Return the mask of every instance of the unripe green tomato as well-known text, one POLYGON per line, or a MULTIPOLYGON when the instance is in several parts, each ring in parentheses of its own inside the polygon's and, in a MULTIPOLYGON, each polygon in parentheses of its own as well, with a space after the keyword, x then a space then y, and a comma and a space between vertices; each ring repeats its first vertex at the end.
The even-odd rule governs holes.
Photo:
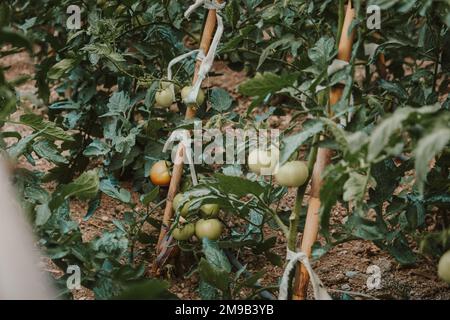
POLYGON ((218 204, 205 204, 200 207, 201 214, 202 213, 203 218, 212 218, 217 217, 220 208, 218 204))
POLYGON ((440 259, 438 265, 438 274, 441 279, 448 283, 450 283, 450 251, 449 249, 440 259))
POLYGON ((200 239, 207 238, 210 240, 215 240, 219 239, 223 229, 223 226, 221 222, 217 219, 201 219, 196 222, 195 228, 195 232, 196 236, 200 239))
MULTIPOLYGON (((205 99, 205 95, 203 90, 201 89, 200 89, 197 96, 196 100, 196 104, 198 105, 202 105, 205 99)), ((192 88, 192 86, 185 86, 181 91, 181 95, 183 102, 184 102, 192 88)))
POLYGON ((160 107, 166 108, 170 107, 173 103, 174 102, 174 98, 172 93, 170 89, 164 89, 156 92, 155 97, 156 105, 160 107))
POLYGON ((180 89, 179 85, 178 85, 174 83, 172 83, 168 81, 160 81, 160 87, 163 89, 170 89, 170 85, 173 84, 174 88, 174 92, 177 93, 181 90, 180 89))
POLYGON ((291 161, 286 163, 280 167, 275 175, 276 180, 280 185, 288 187, 299 187, 305 183, 309 175, 308 168, 305 162, 301 161, 291 161))
POLYGON ((188 214, 190 205, 190 201, 186 202, 183 207, 184 208, 179 209, 180 204, 181 205, 183 197, 183 193, 179 193, 174 197, 173 202, 173 206, 175 210, 179 210, 182 217, 186 217, 188 214))
POLYGON ((172 233, 173 238, 176 240, 181 241, 185 241, 189 239, 194 235, 195 231, 195 226, 193 223, 189 223, 179 227, 175 228, 172 233))
POLYGON ((248 157, 248 164, 250 171, 256 174, 263 174, 267 175, 272 173, 277 165, 279 160, 279 152, 278 148, 272 146, 269 150, 254 149, 250 153, 248 157))

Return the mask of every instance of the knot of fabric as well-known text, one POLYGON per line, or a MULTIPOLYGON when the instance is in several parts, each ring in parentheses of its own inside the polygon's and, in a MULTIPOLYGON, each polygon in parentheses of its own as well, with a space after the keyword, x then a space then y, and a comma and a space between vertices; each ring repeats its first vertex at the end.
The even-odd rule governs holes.
POLYGON ((297 262, 302 263, 305 267, 310 277, 310 280, 313 286, 314 296, 316 300, 332 300, 325 287, 317 275, 313 270, 311 266, 307 255, 303 252, 295 252, 288 249, 286 256, 286 260, 288 261, 281 280, 278 299, 281 300, 287 300, 288 296, 289 278, 290 273, 294 269, 297 262))
POLYGON ((220 11, 226 6, 225 2, 221 3, 220 3, 216 0, 197 0, 185 11, 184 15, 186 19, 189 19, 190 15, 198 8, 203 5, 203 7, 209 10, 213 10, 220 11))
POLYGON ((163 152, 167 152, 171 148, 172 148, 175 142, 178 142, 177 148, 172 150, 172 159, 175 164, 179 161, 183 160, 183 162, 189 165, 192 182, 194 186, 198 184, 198 180, 196 174, 193 155, 191 146, 192 140, 190 134, 188 130, 175 130, 170 136, 165 143, 163 148, 163 152), (177 158, 179 148, 184 148, 184 155, 182 160, 177 158))

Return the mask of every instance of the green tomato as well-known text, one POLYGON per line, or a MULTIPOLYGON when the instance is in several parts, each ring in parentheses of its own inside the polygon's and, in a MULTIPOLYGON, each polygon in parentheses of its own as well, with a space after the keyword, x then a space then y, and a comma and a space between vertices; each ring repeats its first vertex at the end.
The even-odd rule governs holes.
POLYGON ((155 97, 156 105, 160 107, 166 108, 170 107, 173 103, 174 102, 174 98, 172 93, 170 89, 164 89, 157 91, 155 97))
POLYGON ((219 239, 223 229, 223 226, 221 222, 217 219, 201 219, 196 222, 195 228, 195 232, 196 236, 200 239, 207 238, 210 240, 215 240, 219 239))
POLYGON ((200 207, 200 211, 201 211, 203 217, 208 218, 212 218, 217 217, 220 208, 218 204, 205 204, 200 207))
POLYGON ((449 250, 440 258, 438 266, 438 274, 441 279, 448 283, 450 283, 450 250, 449 250))
POLYGON ((286 163, 280 167, 275 175, 276 180, 280 185, 288 187, 299 187, 305 183, 309 175, 308 168, 305 162, 301 161, 291 161, 286 163))
POLYGON ((272 174, 278 163, 279 159, 279 149, 273 146, 269 150, 253 149, 250 153, 248 157, 248 164, 250 171, 256 174, 260 174, 267 175, 272 174))
POLYGON ((173 84, 174 88, 174 92, 177 93, 181 90, 180 89, 179 85, 176 84, 168 81, 160 81, 160 87, 163 89, 170 89, 170 85, 173 84))
MULTIPOLYGON (((205 99, 205 95, 203 90, 201 89, 200 89, 197 96, 196 100, 196 104, 198 105, 202 105, 205 99)), ((183 102, 184 102, 192 88, 192 86, 185 86, 181 91, 181 95, 183 102)))
POLYGON ((189 239, 194 235, 195 231, 195 226, 193 223, 189 223, 179 227, 175 228, 172 233, 173 238, 176 240, 181 241, 185 241, 189 239))
POLYGON ((179 193, 174 197, 173 202, 173 206, 175 210, 179 210, 182 217, 186 217, 188 214, 190 205, 190 201, 186 202, 183 207, 184 208, 179 209, 180 204, 181 205, 183 198, 183 194, 181 193, 179 193))

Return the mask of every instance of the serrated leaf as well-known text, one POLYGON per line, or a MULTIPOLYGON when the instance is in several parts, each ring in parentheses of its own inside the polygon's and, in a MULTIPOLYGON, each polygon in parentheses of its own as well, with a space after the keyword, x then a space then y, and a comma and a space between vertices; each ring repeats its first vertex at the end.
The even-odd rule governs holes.
POLYGON ((221 88, 212 88, 209 100, 213 109, 219 112, 224 112, 230 109, 231 106, 233 101, 231 97, 227 91, 221 88))
POLYGON ((321 37, 316 43, 313 48, 308 50, 308 56, 314 64, 318 65, 321 70, 327 67, 330 60, 333 56, 334 51, 334 43, 335 43, 333 39, 329 37, 321 37))
POLYGON ((355 172, 351 172, 349 177, 347 181, 345 182, 344 186, 344 190, 343 199, 346 201, 361 201, 363 198, 365 193, 365 189, 367 177, 364 175, 355 172))
POLYGON ((45 120, 41 117, 37 115, 33 114, 25 114, 20 117, 20 122, 25 125, 29 126, 35 130, 43 131, 42 132, 43 135, 54 140, 74 141, 74 138, 63 130, 62 128, 58 127, 53 123, 45 120))
POLYGON ((62 164, 60 163, 66 164, 70 162, 60 154, 60 152, 54 144, 46 140, 41 140, 33 144, 33 148, 34 152, 41 157, 50 161, 57 164, 62 164))
POLYGON ((86 172, 85 172, 76 179, 73 182, 63 186, 56 190, 50 203, 50 209, 54 210, 55 209, 62 205, 65 200, 71 197, 77 197, 83 200, 94 198, 97 194, 99 189, 99 179, 98 174, 96 170, 91 170, 86 172))
POLYGON ((110 179, 102 179, 100 183, 100 191, 101 191, 107 195, 124 203, 129 203, 131 200, 131 195, 129 191, 114 184, 112 182, 110 179))
POLYGON ((287 44, 289 44, 294 40, 290 37, 288 38, 284 38, 276 41, 272 43, 263 50, 260 56, 257 67, 256 66, 257 71, 262 65, 267 58, 273 53, 275 53, 277 48, 281 46, 283 46, 287 44))
POLYGON ((231 176, 227 176, 222 174, 215 174, 214 177, 218 180, 217 187, 220 188, 225 194, 228 193, 233 194, 239 197, 245 196, 249 194, 253 194, 258 196, 264 193, 264 189, 259 183, 255 181, 251 181, 240 177, 231 176))
POLYGON ((84 156, 88 157, 97 156, 95 157, 107 155, 106 154, 110 151, 110 148, 108 144, 98 139, 95 139, 84 149, 83 154, 84 156))
POLYGON ((199 263, 198 269, 201 279, 216 288, 224 292, 228 292, 230 283, 229 274, 227 271, 218 268, 209 263, 206 259, 202 258, 199 263))
POLYGON ((440 128, 427 135, 419 140, 416 147, 414 151, 415 160, 416 182, 420 194, 423 194, 424 190, 424 186, 426 179, 427 174, 430 169, 429 165, 430 161, 434 158, 436 154, 443 150, 445 146, 449 143, 450 139, 450 129, 446 128, 440 128))
POLYGON ((389 143, 390 139, 395 133, 400 132, 403 127, 403 123, 410 115, 414 113, 421 114, 433 113, 440 109, 440 105, 434 105, 432 106, 426 106, 419 109, 414 109, 410 107, 406 107, 399 109, 393 114, 389 117, 385 119, 375 128, 371 134, 368 149, 368 160, 371 161, 375 160, 378 156, 389 143))
POLYGON ((273 73, 267 72, 266 73, 258 75, 251 79, 245 82, 239 86, 239 92, 244 95, 249 96, 258 96, 263 97, 270 93, 274 93, 280 91, 280 90, 293 85, 298 76, 296 73, 294 73, 283 75, 277 75, 273 73))
POLYGON ((228 260, 228 259, 218 245, 217 242, 210 241, 209 239, 205 238, 203 238, 202 246, 205 257, 210 264, 220 269, 222 269, 228 272, 231 272, 231 265, 228 260))
POLYGON ((144 206, 146 206, 150 203, 152 202, 158 197, 160 189, 158 188, 160 187, 157 187, 153 189, 148 193, 146 194, 141 197, 141 201, 144 206))
POLYGON ((293 153, 297 152, 300 146, 302 145, 310 138, 323 130, 323 123, 316 121, 308 121, 303 125, 303 130, 299 132, 283 138, 282 143, 282 147, 280 151, 280 160, 279 164, 282 165, 291 157, 293 153))
POLYGON ((36 226, 41 226, 45 224, 49 219, 51 216, 51 211, 48 203, 44 203, 44 204, 37 205, 35 211, 36 209, 36 213, 35 222, 36 226))
POLYGON ((48 78, 54 80, 60 79, 62 76, 68 72, 73 69, 76 63, 76 61, 77 60, 68 58, 60 61, 51 67, 48 73, 48 78))

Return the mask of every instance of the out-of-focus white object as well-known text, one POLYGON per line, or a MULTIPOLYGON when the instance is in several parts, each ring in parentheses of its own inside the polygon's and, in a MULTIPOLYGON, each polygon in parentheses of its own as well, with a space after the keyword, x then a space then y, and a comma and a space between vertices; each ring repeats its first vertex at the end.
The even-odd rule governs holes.
POLYGON ((0 164, 0 274, 0 300, 9 299, 22 299, 26 300, 43 299, 50 299, 55 296, 45 275, 39 267, 39 255, 34 246, 34 241, 31 229, 23 214, 19 205, 4 164, 2 160, 0 164))

